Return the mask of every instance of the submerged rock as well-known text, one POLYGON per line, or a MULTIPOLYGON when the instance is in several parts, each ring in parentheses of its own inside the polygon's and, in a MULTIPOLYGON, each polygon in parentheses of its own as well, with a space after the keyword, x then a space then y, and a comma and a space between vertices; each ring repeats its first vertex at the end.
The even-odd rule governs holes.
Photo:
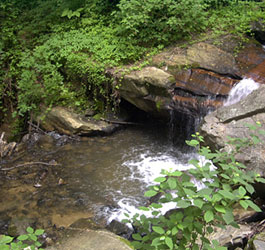
POLYGON ((131 229, 123 223, 120 222, 116 220, 112 220, 111 223, 105 228, 112 232, 127 239, 129 239, 133 232, 133 229, 131 229))

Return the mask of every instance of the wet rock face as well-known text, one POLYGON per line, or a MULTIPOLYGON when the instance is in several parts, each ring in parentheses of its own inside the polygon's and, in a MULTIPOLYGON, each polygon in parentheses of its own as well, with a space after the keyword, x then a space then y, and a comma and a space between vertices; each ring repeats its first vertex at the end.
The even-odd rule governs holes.
POLYGON ((223 101, 228 94, 234 84, 239 81, 229 77, 225 77, 213 72, 201 69, 190 69, 183 71, 179 72, 175 77, 176 79, 176 83, 174 87, 173 96, 171 105, 174 109, 193 116, 203 115, 207 114, 210 110, 214 110, 218 107, 223 105, 223 101))
POLYGON ((237 44, 232 42, 230 38, 218 47, 208 42, 201 42, 194 44, 187 48, 183 48, 173 47, 153 57, 152 63, 153 67, 146 67, 138 71, 132 71, 128 73, 123 77, 122 70, 118 73, 110 72, 110 76, 116 79, 116 84, 119 83, 119 91, 120 96, 140 109, 159 117, 166 118, 170 116, 170 109, 195 117, 204 116, 208 111, 212 111, 221 106, 224 100, 233 86, 241 79, 245 77, 252 78, 260 83, 264 83, 265 69, 265 52, 260 44, 255 41, 251 41, 241 50, 237 56, 233 52, 237 44))
POLYGON ((250 137, 251 133, 257 134, 263 143, 260 143, 251 147, 252 148, 247 147, 239 154, 235 156, 237 160, 244 163, 249 171, 252 170, 264 176, 265 176, 265 146, 264 148, 265 135, 260 134, 256 131, 250 131, 245 124, 254 125, 258 122, 261 124, 261 129, 265 130, 265 85, 261 85, 258 89, 254 91, 244 99, 237 103, 230 106, 222 107, 209 115, 206 116, 201 127, 201 133, 205 138, 205 143, 210 146, 213 150, 218 149, 223 149, 229 152, 232 146, 226 143, 228 136, 235 138, 241 138, 250 137))

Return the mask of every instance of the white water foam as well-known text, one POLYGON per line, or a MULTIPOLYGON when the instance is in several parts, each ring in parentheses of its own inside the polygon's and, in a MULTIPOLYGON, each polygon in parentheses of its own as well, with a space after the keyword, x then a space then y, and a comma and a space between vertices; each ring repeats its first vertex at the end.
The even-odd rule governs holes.
POLYGON ((242 80, 232 88, 227 99, 224 104, 224 106, 229 106, 238 102, 242 99, 246 97, 248 95, 253 91, 259 88, 260 84, 249 78, 247 80, 247 78, 242 80))
MULTIPOLYGON (((147 153, 145 154, 141 154, 138 161, 132 161, 124 162, 123 165, 131 169, 132 173, 131 178, 136 179, 142 182, 146 183, 146 187, 150 185, 157 184, 154 179, 160 176, 162 176, 161 172, 162 170, 171 171, 179 170, 180 171, 184 171, 189 169, 193 167, 193 165, 187 163, 185 164, 177 160, 172 156, 168 155, 164 155, 155 157, 151 156, 147 153)), ((128 219, 125 215, 126 212, 131 217, 137 213, 141 215, 143 214, 148 217, 153 216, 151 211, 143 211, 138 209, 139 206, 144 206, 144 204, 135 203, 137 202, 132 198, 122 198, 118 203, 119 209, 112 213, 108 220, 110 222, 114 219, 120 221, 124 219, 128 219)), ((163 214, 172 209, 177 208, 176 202, 168 202, 170 203, 165 203, 159 211, 163 214)), ((187 158, 194 159, 198 159, 202 164, 206 164, 206 160, 202 157, 192 152, 187 158)), ((204 186, 203 183, 193 182, 199 187, 197 188, 201 188, 204 186)), ((143 196, 145 190, 139 195, 143 196)))

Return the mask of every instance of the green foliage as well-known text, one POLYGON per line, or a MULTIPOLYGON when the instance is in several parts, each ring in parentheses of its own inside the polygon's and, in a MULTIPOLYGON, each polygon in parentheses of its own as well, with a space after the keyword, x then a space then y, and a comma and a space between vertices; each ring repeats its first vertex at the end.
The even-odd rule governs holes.
POLYGON ((40 229, 38 229, 34 231, 34 229, 30 227, 26 228, 27 234, 21 235, 16 238, 18 239, 14 239, 14 237, 6 236, 4 235, 0 236, 0 249, 3 250, 20 250, 28 248, 32 250, 38 249, 41 250, 41 244, 38 240, 38 237, 42 235, 44 232, 44 230, 40 229))
MULTIPOLYGON (((108 107, 114 106, 112 85, 105 73, 106 69, 132 63, 140 59, 144 59, 141 67, 148 64, 148 54, 159 51, 154 45, 161 48, 176 41, 191 38, 196 33, 206 30, 212 31, 212 37, 218 36, 228 31, 233 34, 244 34, 250 31, 250 25, 252 21, 264 19, 264 2, 216 0, 149 0, 145 1, 135 0, 80 0, 76 1, 64 0, 35 0, 31 1, 21 0, 5 0, 0 3, 1 40, 0 45, 0 93, 0 114, 2 118, 7 112, 15 112, 21 116, 28 117, 39 110, 39 106, 69 105, 82 110, 90 103, 97 111, 102 112, 108 107)), ((137 70, 138 66, 131 68, 137 70)), ((116 85, 117 90, 120 85, 116 85)))
POLYGON ((229 31, 230 34, 236 35, 240 37, 244 40, 245 38, 245 34, 251 34, 251 24, 256 21, 264 21, 264 11, 265 3, 264 1, 259 3, 251 1, 230 1, 229 5, 224 7, 211 10, 211 15, 209 18, 209 24, 212 28, 213 34, 219 36, 225 34, 229 31))
MULTIPOLYGON (((136 249, 200 249, 218 249, 222 250, 227 248, 219 246, 218 241, 210 242, 208 237, 213 231, 214 227, 224 227, 229 224, 234 227, 238 227, 233 214, 234 203, 238 203, 245 209, 251 208, 258 212, 262 210, 252 201, 250 196, 254 193, 253 182, 260 182, 265 183, 265 179, 252 172, 245 172, 245 166, 235 160, 235 156, 244 147, 260 143, 253 133, 250 140, 234 139, 228 142, 234 146, 234 151, 229 153, 218 151, 214 153, 210 151, 209 147, 201 146, 204 141, 203 137, 197 132, 193 139, 187 142, 188 145, 197 148, 199 155, 203 156, 205 160, 201 161, 193 159, 190 162, 194 167, 186 171, 162 171, 163 176, 154 179, 158 184, 150 187, 145 194, 146 197, 153 197, 160 193, 162 196, 158 201, 153 203, 148 207, 141 207, 142 210, 152 212, 153 217, 147 217, 144 215, 135 214, 131 220, 125 220, 125 222, 131 222, 136 227, 138 232, 133 235, 133 244, 136 249), (159 210, 163 205, 173 201, 176 205, 176 209, 165 215, 161 214, 159 210), (196 180, 201 182, 201 189, 195 184, 196 180), (212 167, 211 160, 216 167, 212 167)), ((250 127, 255 131, 259 124, 250 127)))
POLYGON ((145 1, 135 0, 129 1, 125 0, 121 0, 119 4, 118 3, 119 10, 114 13, 120 24, 118 30, 122 36, 126 36, 130 39, 137 39, 140 43, 163 44, 167 44, 174 40, 183 39, 183 38, 191 35, 191 33, 198 32, 204 30, 207 24, 206 19, 206 14, 204 10, 205 7, 202 0, 192 1, 194 0, 182 0, 178 1, 172 0, 149 0, 145 1))

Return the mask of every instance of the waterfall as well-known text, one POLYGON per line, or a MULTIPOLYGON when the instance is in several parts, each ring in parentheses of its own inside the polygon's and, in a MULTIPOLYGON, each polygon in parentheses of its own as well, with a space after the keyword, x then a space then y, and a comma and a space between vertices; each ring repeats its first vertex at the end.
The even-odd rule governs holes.
POLYGON ((259 88, 260 84, 249 78, 247 80, 247 78, 242 80, 232 88, 227 99, 224 104, 224 106, 228 106, 234 104, 238 102, 242 99, 246 97, 248 95, 253 91, 259 88))

